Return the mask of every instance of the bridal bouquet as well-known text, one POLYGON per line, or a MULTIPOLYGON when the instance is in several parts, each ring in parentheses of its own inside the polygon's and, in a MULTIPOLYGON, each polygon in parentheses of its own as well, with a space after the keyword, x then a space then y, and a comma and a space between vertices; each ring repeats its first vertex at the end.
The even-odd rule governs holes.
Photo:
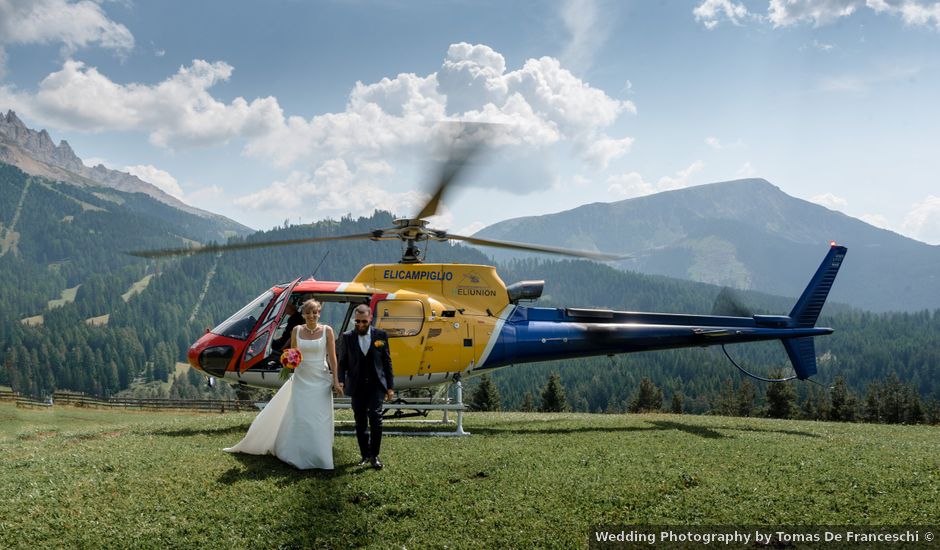
POLYGON ((302 355, 299 349, 293 348, 288 348, 283 351, 280 358, 280 362, 283 368, 281 370, 278 377, 282 380, 287 380, 302 360, 302 355))

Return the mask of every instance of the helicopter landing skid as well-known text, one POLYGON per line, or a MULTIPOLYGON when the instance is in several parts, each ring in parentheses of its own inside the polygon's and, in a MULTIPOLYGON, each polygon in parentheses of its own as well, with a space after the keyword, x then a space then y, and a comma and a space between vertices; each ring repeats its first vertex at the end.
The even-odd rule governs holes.
MULTIPOLYGON (((399 419, 419 417, 427 417, 429 410, 427 409, 412 409, 411 412, 406 412, 400 408, 384 408, 382 416, 383 419, 399 419)), ((410 403, 402 399, 397 399, 391 403, 393 404, 406 406, 410 403)), ((441 422, 443 423, 447 423, 446 419, 441 422)))
MULTIPOLYGON (((441 421, 431 420, 414 420, 410 422, 416 422, 440 424, 454 424, 448 417, 449 412, 457 412, 456 430, 451 432, 399 431, 383 430, 383 435, 436 436, 461 436, 470 435, 470 432, 465 431, 462 424, 463 414, 466 408, 462 400, 462 385, 458 378, 455 384, 457 391, 457 399, 453 403, 448 396, 445 400, 435 400, 431 398, 413 398, 409 401, 401 398, 383 405, 384 409, 382 419, 394 421, 417 417, 427 417, 429 412, 433 410, 439 410, 443 412, 443 417, 441 421)), ((334 403, 334 409, 351 409, 351 404, 348 398, 335 398, 334 403)), ((354 435, 355 431, 337 431, 336 434, 349 435, 354 435)))

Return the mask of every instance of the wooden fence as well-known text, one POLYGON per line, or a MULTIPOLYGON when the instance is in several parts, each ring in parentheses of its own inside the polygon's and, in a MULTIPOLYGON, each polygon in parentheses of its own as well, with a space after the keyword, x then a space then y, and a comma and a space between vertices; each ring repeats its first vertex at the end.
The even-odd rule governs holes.
POLYGON ((206 400, 150 398, 146 399, 128 398, 100 398, 79 393, 63 392, 55 392, 50 399, 43 400, 30 397, 12 391, 0 391, 0 401, 15 401, 17 406, 21 407, 40 408, 62 405, 91 408, 116 408, 146 410, 184 410, 208 412, 225 412, 256 411, 255 402, 250 400, 206 400))

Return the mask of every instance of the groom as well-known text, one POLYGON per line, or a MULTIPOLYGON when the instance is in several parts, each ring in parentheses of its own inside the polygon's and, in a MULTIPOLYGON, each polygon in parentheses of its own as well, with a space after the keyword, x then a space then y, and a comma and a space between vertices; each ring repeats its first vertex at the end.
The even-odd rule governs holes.
POLYGON ((360 466, 369 463, 377 470, 384 466, 379 459, 382 431, 383 400, 389 400, 394 396, 392 367, 386 331, 371 327, 372 314, 368 305, 360 304, 354 311, 355 329, 342 334, 339 352, 339 377, 343 394, 351 396, 351 406, 354 413, 357 439, 361 455, 360 466))

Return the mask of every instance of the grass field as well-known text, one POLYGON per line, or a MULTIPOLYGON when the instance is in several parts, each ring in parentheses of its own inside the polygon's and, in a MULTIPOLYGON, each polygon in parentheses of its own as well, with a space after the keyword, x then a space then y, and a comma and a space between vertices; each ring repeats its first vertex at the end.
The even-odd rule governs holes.
POLYGON ((465 417, 466 438, 388 436, 383 445, 384 471, 360 469, 354 437, 337 436, 334 472, 299 472, 271 457, 230 455, 219 450, 240 440, 254 414, 207 415, 94 411, 57 406, 49 410, 28 410, 0 404, 0 547, 54 546, 81 547, 371 547, 380 548, 471 547, 585 547, 593 525, 659 525, 935 525, 940 524, 940 434, 938 427, 865 425, 668 415, 624 415, 473 413, 465 417))

